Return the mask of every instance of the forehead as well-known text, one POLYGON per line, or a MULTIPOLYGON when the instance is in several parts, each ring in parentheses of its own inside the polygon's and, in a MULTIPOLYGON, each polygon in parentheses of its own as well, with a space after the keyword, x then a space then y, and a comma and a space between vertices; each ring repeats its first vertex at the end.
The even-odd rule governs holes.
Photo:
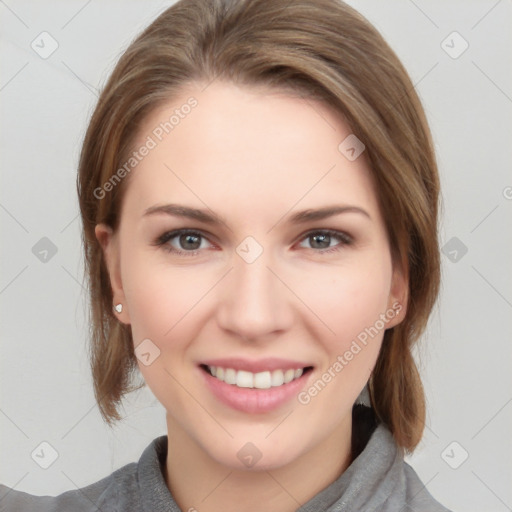
POLYGON ((148 115, 141 125, 134 147, 151 146, 132 172, 125 199, 139 212, 156 203, 181 201, 201 207, 207 206, 221 213, 229 211, 261 213, 272 208, 275 212, 290 210, 297 202, 301 209, 326 203, 352 203, 356 201, 370 210, 377 210, 377 203, 365 154, 351 162, 339 149, 339 144, 351 134, 350 129, 338 113, 318 101, 291 96, 281 92, 214 81, 210 86, 190 85, 170 101, 148 115))

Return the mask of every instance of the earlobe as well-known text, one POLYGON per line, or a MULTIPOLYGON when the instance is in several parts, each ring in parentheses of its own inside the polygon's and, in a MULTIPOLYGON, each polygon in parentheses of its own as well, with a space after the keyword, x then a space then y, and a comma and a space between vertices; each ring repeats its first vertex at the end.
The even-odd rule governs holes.
POLYGON ((120 271, 119 254, 118 239, 111 227, 105 224, 97 224, 95 228, 95 235, 102 249, 104 259, 108 272, 113 295, 113 301, 112 310, 117 318, 124 323, 129 323, 129 319, 126 307, 122 307, 125 303, 125 299, 120 271))

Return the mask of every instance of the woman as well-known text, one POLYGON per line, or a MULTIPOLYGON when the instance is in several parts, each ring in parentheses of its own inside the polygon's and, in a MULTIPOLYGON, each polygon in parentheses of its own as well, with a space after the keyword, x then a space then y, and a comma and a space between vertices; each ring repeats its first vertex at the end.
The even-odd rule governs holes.
POLYGON ((117 408, 125 394, 137 388, 131 380, 138 371, 167 412, 167 434, 152 441, 139 460, 84 488, 52 497, 37 497, 3 488, 0 504, 5 510, 37 510, 310 511, 447 511, 429 493, 403 457, 418 445, 424 429, 426 400, 411 351, 425 327, 438 293, 440 264, 437 237, 439 181, 429 129, 413 85, 395 54, 371 25, 352 8, 336 0, 181 0, 161 14, 125 51, 102 92, 84 139, 77 181, 91 303, 91 361, 95 394, 102 416, 109 425, 120 419, 117 408))

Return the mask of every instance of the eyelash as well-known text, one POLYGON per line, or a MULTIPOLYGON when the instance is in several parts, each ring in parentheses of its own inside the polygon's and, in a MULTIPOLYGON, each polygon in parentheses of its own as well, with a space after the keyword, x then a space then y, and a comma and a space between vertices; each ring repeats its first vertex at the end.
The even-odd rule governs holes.
MULTIPOLYGON (((196 256, 202 249, 197 249, 193 251, 186 251, 174 248, 167 242, 181 235, 185 235, 189 234, 194 235, 199 235, 199 237, 207 239, 207 237, 200 231, 189 229, 180 229, 177 230, 166 232, 156 239, 153 245, 162 246, 167 251, 182 256, 196 256)), ((352 245, 353 240, 349 235, 343 232, 327 229, 319 229, 306 232, 299 241, 306 239, 318 234, 326 235, 337 238, 341 243, 335 246, 324 249, 317 249, 311 248, 314 252, 322 254, 330 253, 339 251, 344 246, 352 245)))

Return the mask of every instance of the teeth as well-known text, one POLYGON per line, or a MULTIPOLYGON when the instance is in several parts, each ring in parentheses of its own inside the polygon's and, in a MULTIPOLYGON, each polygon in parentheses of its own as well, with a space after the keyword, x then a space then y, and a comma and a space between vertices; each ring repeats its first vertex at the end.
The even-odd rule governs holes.
POLYGON ((250 372, 244 371, 238 371, 236 377, 236 384, 238 387, 242 387, 251 388, 255 386, 253 386, 254 380, 254 374, 250 372))
POLYGON ((271 375, 270 371, 264 371, 266 372, 262 372, 255 374, 254 375, 254 387, 260 389, 267 389, 271 387, 271 375))
POLYGON ((271 386, 274 387, 281 386, 284 382, 284 374, 282 370, 276 370, 278 371, 273 371, 271 375, 271 386))
POLYGON ((284 382, 285 384, 290 382, 293 380, 295 373, 296 372, 292 369, 288 369, 284 374, 284 382))
POLYGON ((229 384, 236 384, 237 382, 237 378, 236 371, 230 368, 225 370, 224 379, 225 382, 229 384))
POLYGON ((224 369, 222 367, 208 366, 210 373, 216 378, 229 384, 244 388, 268 389, 272 387, 278 387, 302 376, 303 372, 302 368, 296 369, 268 371, 254 373, 241 370, 237 371, 231 368, 224 369))

